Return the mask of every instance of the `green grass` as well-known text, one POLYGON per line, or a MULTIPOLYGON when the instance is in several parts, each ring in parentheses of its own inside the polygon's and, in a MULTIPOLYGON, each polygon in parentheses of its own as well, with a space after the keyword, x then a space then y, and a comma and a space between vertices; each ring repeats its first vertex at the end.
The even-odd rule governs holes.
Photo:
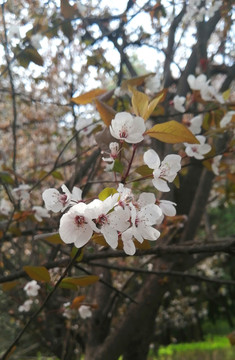
POLYGON ((213 336, 213 338, 209 336, 208 336, 206 340, 207 341, 195 342, 191 343, 171 344, 165 347, 161 346, 160 345, 159 351, 159 355, 171 355, 177 352, 200 350, 206 351, 218 349, 230 348, 230 344, 228 338, 224 336, 213 336))
MULTIPOLYGON (((195 342, 189 343, 171 344, 167 346, 160 346, 159 350, 158 355, 150 351, 148 359, 151 360, 235 360, 235 347, 231 347, 228 338, 225 336, 212 335, 208 335, 205 341, 195 342)), ((57 358, 55 357, 42 356, 39 352, 34 360, 57 360, 57 358)), ((118 359, 122 360, 122 356, 118 359)))

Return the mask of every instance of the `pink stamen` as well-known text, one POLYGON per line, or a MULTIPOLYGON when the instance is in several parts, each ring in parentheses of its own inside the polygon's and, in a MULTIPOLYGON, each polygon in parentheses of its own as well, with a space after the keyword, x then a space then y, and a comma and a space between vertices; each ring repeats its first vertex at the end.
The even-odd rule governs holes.
POLYGON ((74 219, 75 224, 79 227, 80 226, 81 226, 85 223, 85 219, 84 216, 81 216, 77 215, 74 219))

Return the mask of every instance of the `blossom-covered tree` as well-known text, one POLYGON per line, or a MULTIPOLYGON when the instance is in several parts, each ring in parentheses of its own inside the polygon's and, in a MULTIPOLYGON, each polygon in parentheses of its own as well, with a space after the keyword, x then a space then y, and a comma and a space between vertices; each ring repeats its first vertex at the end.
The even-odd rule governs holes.
POLYGON ((234 286, 229 255, 233 253, 234 237, 217 238, 208 220, 208 208, 222 204, 229 206, 234 202, 234 181, 232 155, 234 144, 234 82, 235 72, 231 39, 234 32, 232 3, 217 0, 172 2, 149 0, 129 0, 114 5, 105 1, 18 1, 1 1, 0 51, 3 55, 0 61, 0 132, 0 235, 1 245, 0 275, 2 307, 5 316, 2 327, 16 319, 14 326, 0 346, 1 360, 16 356, 23 349, 30 354, 38 350, 62 359, 109 360, 116 360, 122 355, 124 360, 146 360, 150 344, 166 341, 166 332, 182 327, 190 321, 197 325, 211 310, 211 301, 196 316, 203 290, 197 287, 199 282, 219 287, 215 295, 224 305, 227 285, 234 286), (172 316, 174 306, 180 314, 180 303, 188 309, 188 317, 172 316), (230 278, 221 270, 230 264, 230 278), (26 348, 33 340, 39 345, 34 348, 26 348), (204 230, 198 235, 199 225, 204 230))

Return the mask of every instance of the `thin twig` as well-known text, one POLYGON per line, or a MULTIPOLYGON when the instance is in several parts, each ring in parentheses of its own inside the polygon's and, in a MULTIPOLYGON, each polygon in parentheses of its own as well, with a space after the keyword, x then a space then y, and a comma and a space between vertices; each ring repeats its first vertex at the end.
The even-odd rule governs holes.
POLYGON ((75 262, 81 251, 81 249, 77 249, 76 253, 69 263, 61 276, 53 288, 37 311, 33 314, 15 339, 6 351, 1 358, 1 360, 6 360, 11 351, 13 350, 18 343, 20 339, 31 324, 37 317, 43 309, 47 303, 53 295, 70 268, 72 267, 75 262))
POLYGON ((106 264, 94 262, 91 262, 90 264, 97 267, 101 267, 120 271, 126 271, 136 273, 140 273, 152 275, 163 276, 167 276, 186 277, 191 278, 198 281, 203 281, 207 282, 218 283, 235 286, 235 281, 231 280, 222 279, 214 278, 210 278, 205 276, 178 271, 171 270, 167 271, 151 271, 143 269, 133 267, 123 266, 119 266, 111 264, 106 264))
MULTIPOLYGON (((13 115, 12 129, 13 139, 13 156, 12 167, 15 174, 16 171, 16 167, 17 147, 17 134, 16 136, 17 119, 16 100, 15 89, 12 72, 11 73, 10 59, 8 45, 7 32, 5 18, 4 8, 4 4, 3 2, 1 6, 2 10, 2 15, 3 25, 5 40, 4 44, 5 52, 5 56, 7 64, 7 67, 9 75, 11 88, 12 101, 13 115)), ((16 175, 15 178, 15 184, 18 185, 18 180, 16 175)))

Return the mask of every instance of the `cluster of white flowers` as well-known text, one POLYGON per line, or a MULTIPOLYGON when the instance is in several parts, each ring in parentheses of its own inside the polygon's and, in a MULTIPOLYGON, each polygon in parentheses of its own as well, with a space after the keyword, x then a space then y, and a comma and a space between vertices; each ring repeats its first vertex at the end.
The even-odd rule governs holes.
POLYGON ((19 201, 22 200, 26 200, 26 201, 30 199, 30 193, 29 195, 30 186, 26 184, 22 184, 18 186, 20 187, 15 188, 12 190, 12 194, 15 200, 19 201))
POLYGON ((157 73, 157 74, 149 76, 145 79, 145 81, 146 93, 150 94, 154 94, 160 91, 162 87, 161 81, 162 79, 161 75, 157 73))
MULTIPOLYGON (((40 285, 34 280, 33 280, 29 282, 24 286, 24 291, 25 291, 27 296, 35 298, 38 294, 40 287, 40 285)), ((32 299, 27 299, 23 304, 19 306, 18 311, 21 312, 29 312, 34 302, 38 302, 32 299)))
POLYGON ((66 318, 71 320, 72 319, 77 317, 77 311, 82 319, 90 318, 92 315, 92 311, 90 306, 88 305, 80 305, 78 309, 73 309, 70 302, 68 302, 63 304, 63 316, 66 318))
POLYGON ((196 77, 194 75, 190 74, 187 79, 190 89, 196 91, 200 91, 201 96, 204 101, 216 101, 222 104, 224 103, 224 99, 222 95, 217 92, 215 88, 211 85, 210 84, 210 80, 207 80, 207 78, 205 74, 201 74, 196 77))
MULTIPOLYGON (((78 203, 72 204, 70 196, 68 201, 68 197, 61 199, 60 193, 55 189, 49 189, 44 191, 43 196, 47 209, 49 204, 50 209, 54 211, 63 210, 69 206, 71 207, 61 218, 60 222, 59 233, 63 241, 68 244, 73 243, 78 249, 88 243, 94 233, 101 234, 109 246, 116 250, 119 238, 123 243, 123 249, 128 255, 133 255, 136 251, 134 239, 141 243, 146 239, 152 241, 157 240, 161 233, 153 226, 160 225, 165 215, 170 216, 174 216, 176 212, 174 207, 176 204, 170 201, 165 200, 159 201, 159 205, 156 204, 156 196, 152 193, 142 193, 137 202, 130 188, 126 188, 123 184, 119 184, 117 192, 109 196, 105 200, 95 199, 87 204, 81 200, 81 190, 76 187, 76 192, 80 194, 78 203)), ((176 172, 179 167, 180 156, 176 155, 172 155, 169 162, 165 159, 161 166, 157 164, 155 169, 156 175, 154 180, 165 191, 167 186, 164 179, 171 181, 176 176, 176 172)), ((68 195, 68 190, 63 184, 62 188, 68 195)))
POLYGON ((207 22, 209 19, 213 17, 216 11, 222 6, 223 2, 222 0, 213 0, 215 1, 209 0, 205 0, 202 7, 201 4, 201 0, 189 0, 183 20, 184 23, 188 23, 194 20, 197 22, 202 22, 204 18, 207 22))

